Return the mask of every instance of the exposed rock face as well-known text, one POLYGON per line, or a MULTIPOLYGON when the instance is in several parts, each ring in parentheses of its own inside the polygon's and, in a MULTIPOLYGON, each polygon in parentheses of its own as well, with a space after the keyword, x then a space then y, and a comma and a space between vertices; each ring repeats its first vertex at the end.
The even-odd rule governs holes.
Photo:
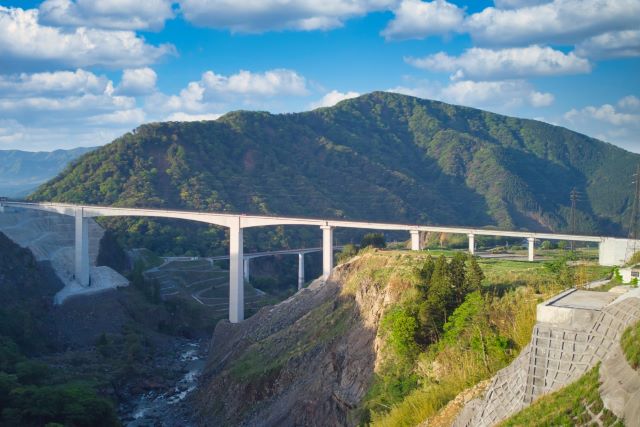
POLYGON ((352 411, 364 396, 370 384, 377 358, 376 333, 385 306, 397 299, 398 291, 390 287, 381 287, 372 282, 362 283, 351 293, 342 285, 356 262, 337 267, 329 281, 325 284, 318 280, 289 299, 275 306, 265 308, 249 319, 239 324, 219 323, 214 333, 207 368, 202 378, 197 398, 202 425, 284 426, 291 425, 353 425, 357 423, 352 411))

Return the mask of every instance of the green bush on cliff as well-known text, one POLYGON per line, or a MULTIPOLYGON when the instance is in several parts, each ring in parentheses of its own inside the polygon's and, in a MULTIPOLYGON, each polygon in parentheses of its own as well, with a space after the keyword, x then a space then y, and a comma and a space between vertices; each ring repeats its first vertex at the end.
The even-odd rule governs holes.
POLYGON ((628 327, 624 332, 621 339, 621 345, 629 363, 634 369, 638 369, 640 366, 640 322, 636 322, 635 324, 628 327))

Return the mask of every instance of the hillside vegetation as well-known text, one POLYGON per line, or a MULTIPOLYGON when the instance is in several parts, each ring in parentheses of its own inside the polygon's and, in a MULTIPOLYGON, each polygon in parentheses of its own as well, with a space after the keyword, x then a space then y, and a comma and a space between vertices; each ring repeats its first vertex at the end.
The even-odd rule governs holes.
MULTIPOLYGON (((391 93, 377 92, 341 102, 333 107, 301 113, 275 115, 264 112, 234 111, 215 121, 154 123, 142 126, 82 158, 57 177, 39 188, 30 199, 126 206, 166 207, 201 210, 293 215, 417 223, 451 224, 568 231, 569 193, 574 186, 585 195, 577 210, 578 233, 619 233, 629 206, 631 187, 627 184, 640 156, 569 130, 536 121, 512 118, 478 110, 391 93)), ((220 229, 180 222, 136 218, 104 220, 126 245, 153 249, 160 253, 195 254, 215 253, 227 238, 220 229)), ((310 247, 319 237, 317 230, 277 229, 247 231, 247 248, 300 244, 302 238, 310 247)))

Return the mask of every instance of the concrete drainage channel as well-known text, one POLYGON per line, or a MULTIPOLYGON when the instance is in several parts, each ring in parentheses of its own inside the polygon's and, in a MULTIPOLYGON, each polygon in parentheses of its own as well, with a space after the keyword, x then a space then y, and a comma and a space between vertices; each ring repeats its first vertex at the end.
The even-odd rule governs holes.
POLYGON ((640 394, 640 374, 627 366, 629 370, 613 367, 621 363, 620 358, 626 363, 620 351, 619 341, 624 329, 640 319, 640 289, 618 288, 608 292, 581 291, 573 289, 562 293, 538 305, 537 320, 530 343, 512 364, 498 372, 485 392, 484 398, 470 401, 463 409, 453 426, 491 426, 505 419, 531 404, 538 397, 555 391, 575 381, 599 362, 604 361, 602 374, 614 379, 604 378, 603 399, 606 407, 630 425, 638 425, 638 398, 640 394), (621 386, 615 381, 621 369, 628 382, 621 386))

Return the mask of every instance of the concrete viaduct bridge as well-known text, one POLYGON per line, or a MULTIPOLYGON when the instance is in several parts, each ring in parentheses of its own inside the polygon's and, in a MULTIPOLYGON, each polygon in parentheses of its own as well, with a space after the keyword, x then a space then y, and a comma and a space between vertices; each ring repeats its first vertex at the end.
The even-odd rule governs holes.
POLYGON ((136 216, 180 219, 205 223, 228 228, 230 236, 229 258, 230 265, 229 319, 233 324, 244 320, 244 271, 243 230, 252 227, 274 226, 281 225, 314 226, 322 229, 323 277, 326 281, 334 266, 333 245, 333 232, 335 228, 351 228, 393 231, 407 231, 411 235, 411 250, 420 250, 420 232, 439 232, 453 234, 464 234, 468 236, 470 254, 475 252, 475 235, 514 237, 526 238, 528 242, 528 260, 534 261, 534 243, 536 239, 593 242, 599 243, 600 265, 615 265, 624 262, 627 240, 607 237, 514 231, 473 228, 381 223, 354 221, 314 219, 273 216, 265 216, 137 208, 129 208, 64 204, 58 203, 37 203, 15 202, 0 200, 0 213, 6 207, 31 209, 56 213, 75 217, 75 278, 83 286, 89 286, 90 280, 89 273, 90 269, 88 240, 88 219, 94 217, 136 216))

